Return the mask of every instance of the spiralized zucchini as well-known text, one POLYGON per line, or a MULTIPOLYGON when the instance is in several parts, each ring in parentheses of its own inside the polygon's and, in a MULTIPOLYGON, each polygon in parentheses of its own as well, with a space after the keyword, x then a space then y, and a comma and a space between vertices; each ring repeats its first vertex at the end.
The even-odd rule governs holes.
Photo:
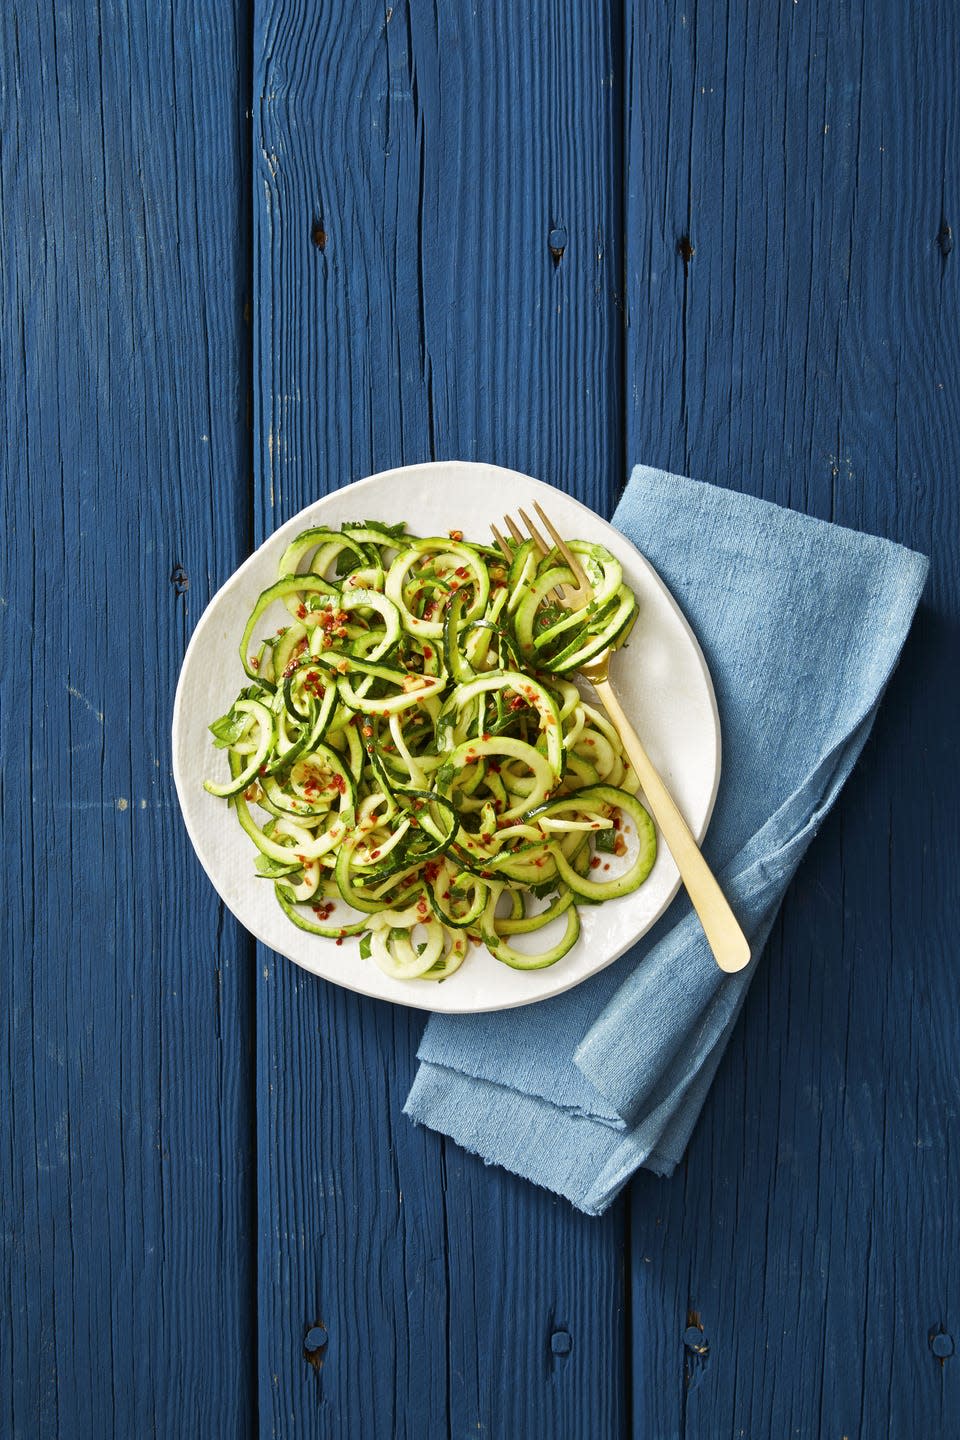
POLYGON ((404 528, 371 521, 302 531, 281 556, 279 579, 256 600, 239 649, 249 684, 211 728, 215 744, 226 751, 230 776, 204 788, 228 801, 256 848, 256 874, 274 884, 277 900, 294 926, 334 940, 361 935, 361 951, 394 978, 443 980, 462 964, 473 940, 511 968, 532 969, 554 964, 573 947, 580 933, 579 906, 624 896, 644 883, 657 854, 651 817, 635 795, 639 785, 613 726, 567 676, 606 647, 622 644, 636 618, 636 601, 615 558, 600 545, 572 542, 590 581, 594 598, 582 609, 568 612, 555 601, 554 586, 577 583, 557 551, 543 558, 531 540, 517 545, 510 565, 492 548, 448 537, 414 538, 404 528), (285 623, 260 640, 268 616, 286 610, 285 623), (542 931, 550 938, 535 951, 522 938, 542 931))

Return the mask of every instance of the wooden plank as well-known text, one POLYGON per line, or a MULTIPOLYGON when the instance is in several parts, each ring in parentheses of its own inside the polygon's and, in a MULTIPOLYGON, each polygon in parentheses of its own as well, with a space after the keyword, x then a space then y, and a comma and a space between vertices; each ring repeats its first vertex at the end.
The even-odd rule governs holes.
POLYGON ((663 464, 931 551, 934 569, 926 603, 861 765, 797 878, 681 1174, 665 1184, 644 1178, 633 1187, 634 1433, 640 1437, 960 1435, 960 1366, 941 1330, 960 1341, 960 1234, 956 1124, 959 980, 951 922, 957 912, 960 791, 952 755, 960 688, 953 656, 960 609, 957 470, 960 459, 958 262, 947 226, 957 224, 960 115, 954 72, 959 36, 956 6, 631 5, 625 34, 629 78, 627 181, 627 440, 630 459, 663 464), (704 1330, 683 1346, 690 1311, 704 1330))
MULTIPOLYGON (((259 0, 256 21, 257 527, 261 536, 317 494, 371 471, 437 456, 488 459, 530 470, 609 511, 621 468, 618 175, 620 94, 616 82, 620 10, 547 0, 522 8, 400 2, 392 7, 259 0)), ((599 1223, 411 1127, 401 1116, 423 1017, 339 993, 263 952, 258 997, 260 1229, 260 1399, 263 1434, 398 1437, 480 1434, 604 1440, 624 1427, 622 1208, 599 1223), (303 1336, 317 1320, 325 1343, 304 1357, 303 1336)))
POLYGON ((3 524, 0 536, 4 885, 0 1074, 5 1120, 0 1141, 0 1295, 0 1432, 7 1436, 249 1434, 252 1428, 253 1278, 250 1116, 252 992, 248 948, 195 864, 175 806, 168 736, 174 684, 186 640, 213 588, 229 575, 247 546, 249 456, 245 412, 248 175, 242 169, 247 35, 242 7, 169 4, 36 5, 14 0, 0 14, 0 344, 3 356, 3 524))

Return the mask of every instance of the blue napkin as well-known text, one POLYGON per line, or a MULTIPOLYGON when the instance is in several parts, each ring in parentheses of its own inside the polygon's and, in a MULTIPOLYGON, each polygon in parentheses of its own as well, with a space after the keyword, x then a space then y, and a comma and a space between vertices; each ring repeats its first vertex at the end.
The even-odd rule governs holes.
POLYGON ((928 570, 927 558, 886 541, 828 524, 753 498, 640 466, 635 469, 612 522, 649 558, 679 602, 699 639, 713 676, 722 725, 723 767, 717 803, 704 849, 751 943, 754 960, 736 977, 719 972, 684 892, 640 944, 601 974, 562 996, 517 1010, 481 1015, 431 1017, 419 1050, 420 1065, 404 1113, 494 1162, 568 1198, 585 1213, 600 1214, 640 1165, 668 1175, 681 1158, 735 1023, 787 886, 864 745, 917 606, 928 570))

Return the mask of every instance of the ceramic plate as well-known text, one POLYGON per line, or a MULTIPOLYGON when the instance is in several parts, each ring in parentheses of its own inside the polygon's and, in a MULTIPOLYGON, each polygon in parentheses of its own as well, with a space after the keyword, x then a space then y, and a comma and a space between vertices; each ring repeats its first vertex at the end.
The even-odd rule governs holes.
POLYGON ((383 472, 329 494, 288 521, 247 560, 209 603, 188 646, 176 694, 173 722, 174 774, 185 823, 202 865, 227 906, 258 939, 312 973, 353 990, 429 1011, 466 1012, 511 1008, 558 994, 608 966, 656 922, 678 889, 680 877, 663 844, 649 879, 634 894, 597 906, 581 907, 582 931, 577 945, 552 968, 523 972, 507 968, 481 947, 473 947, 462 967, 444 982, 396 981, 383 974, 372 959, 361 959, 356 938, 337 942, 301 932, 282 914, 268 882, 254 878, 254 849, 225 803, 202 790, 203 777, 222 773, 222 756, 213 746, 206 726, 227 710, 246 681, 238 655, 238 640, 258 594, 276 579, 279 556, 296 532, 313 524, 336 528, 345 521, 373 518, 390 523, 405 520, 411 533, 427 536, 460 529, 467 539, 488 543, 490 523, 539 499, 563 535, 603 544, 617 556, 639 601, 639 615, 628 645, 611 663, 611 676, 626 709, 695 833, 703 838, 720 780, 720 731, 712 683, 701 649, 673 598, 651 566, 623 536, 582 504, 530 477, 485 464, 446 461, 383 472))

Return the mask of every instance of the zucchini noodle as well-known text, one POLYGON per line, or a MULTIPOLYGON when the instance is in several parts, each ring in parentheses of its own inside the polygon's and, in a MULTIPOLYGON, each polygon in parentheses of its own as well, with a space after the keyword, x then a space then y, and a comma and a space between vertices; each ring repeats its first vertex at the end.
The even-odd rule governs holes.
POLYGON ((554 598, 555 585, 577 583, 557 550, 543 557, 530 539, 516 545, 510 565, 496 550, 450 536, 418 539, 397 527, 371 521, 305 530, 283 552, 278 580, 259 596, 245 628, 239 649, 249 684, 209 730, 228 759, 229 778, 204 782, 208 792, 226 800, 256 848, 256 875, 273 883, 277 901, 295 927, 328 939, 361 936, 360 952, 396 979, 443 980, 462 964, 473 941, 516 970, 552 966, 573 947, 580 933, 579 907, 625 896, 645 882, 656 858, 656 833, 615 728, 568 677, 604 649, 624 643, 638 608, 617 560, 600 545, 571 541, 591 584, 592 598, 581 610, 566 610, 554 598), (522 938, 549 928, 552 938, 536 950, 525 949, 522 938), (285 620, 268 638, 260 638, 269 612, 285 620))

